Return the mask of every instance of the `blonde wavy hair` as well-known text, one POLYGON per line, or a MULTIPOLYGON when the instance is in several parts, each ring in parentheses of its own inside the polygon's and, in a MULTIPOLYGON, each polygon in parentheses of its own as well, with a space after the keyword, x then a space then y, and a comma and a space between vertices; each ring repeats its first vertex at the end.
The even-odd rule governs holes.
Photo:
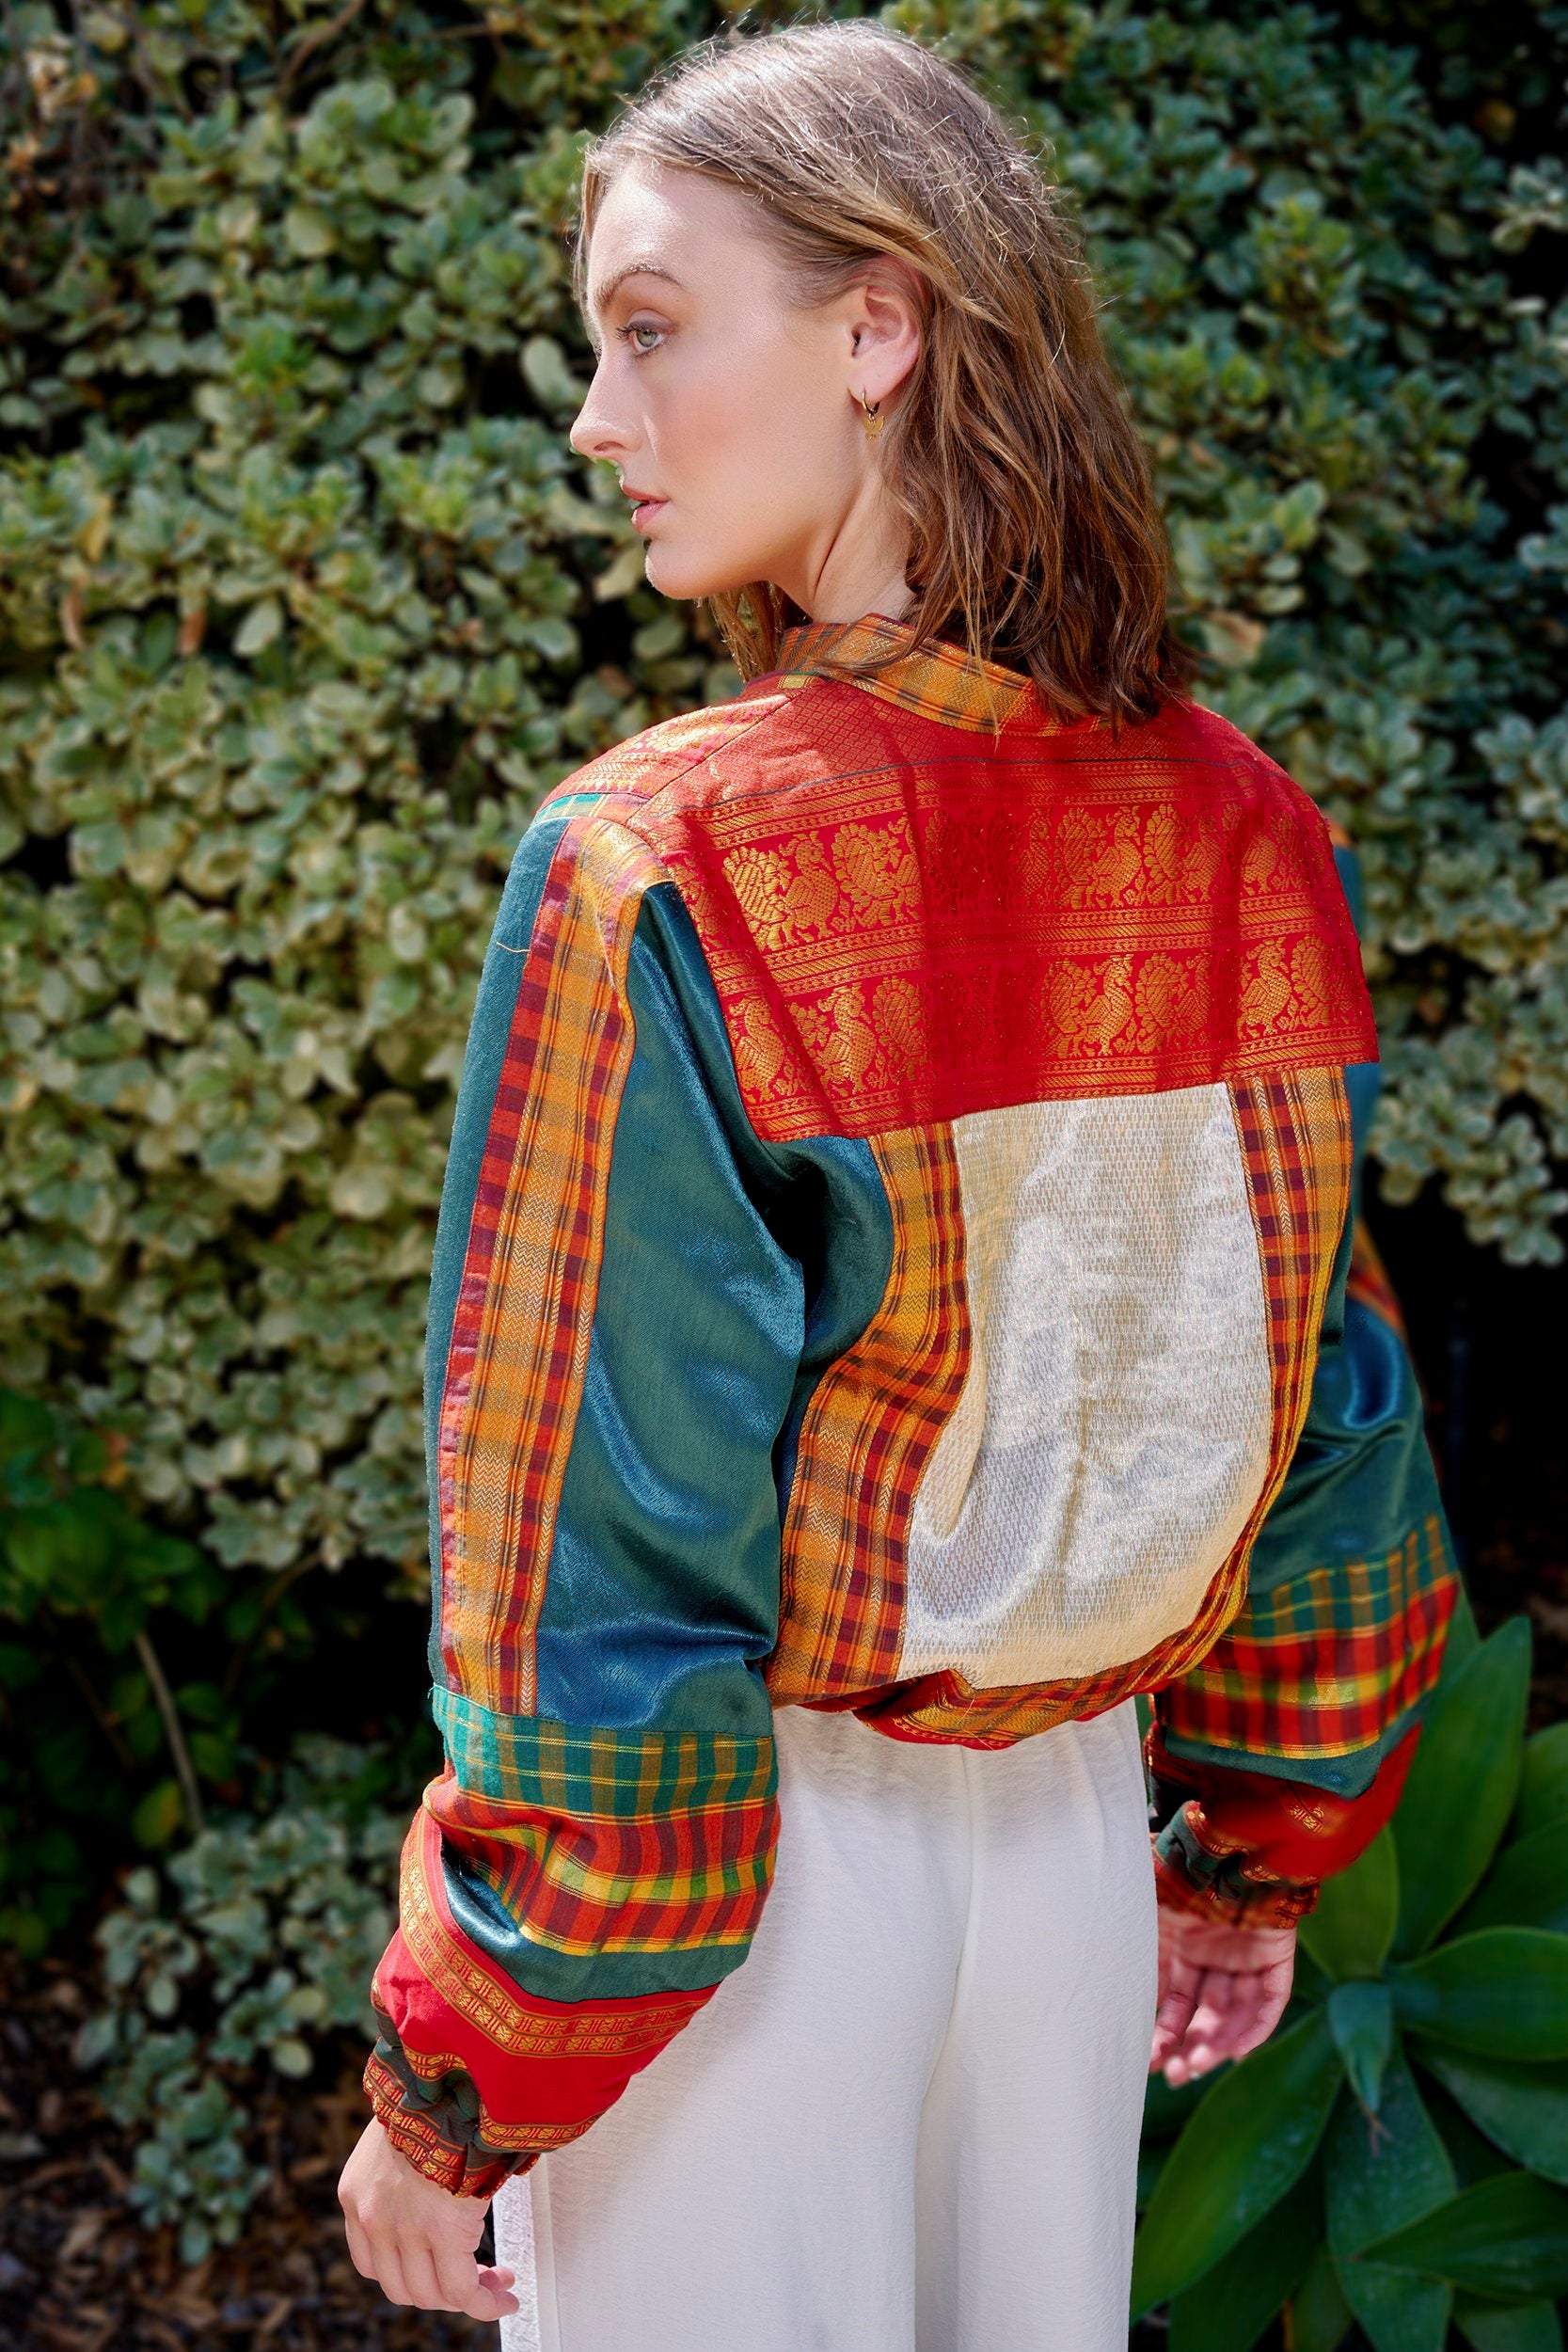
MULTIPOLYGON (((879 256, 896 256, 914 270, 923 294, 923 349, 878 446, 884 493, 907 519, 915 646, 945 636, 981 658, 1030 675, 1055 717, 1141 721, 1185 690, 1204 656, 1174 637, 1166 613, 1171 550, 1146 455, 1100 336, 1097 297, 1079 241, 1036 156, 958 70, 913 39, 868 19, 806 22, 752 34, 728 28, 675 55, 585 151, 578 215, 569 231, 574 296, 585 314, 588 246, 599 207, 617 172, 635 161, 699 172, 755 199, 755 232, 779 265, 787 298, 808 310, 848 290, 879 256)), ((702 599, 745 680, 772 669, 783 630, 807 617, 770 581, 702 599)), ((835 668, 841 675, 871 675, 886 657, 835 668)))

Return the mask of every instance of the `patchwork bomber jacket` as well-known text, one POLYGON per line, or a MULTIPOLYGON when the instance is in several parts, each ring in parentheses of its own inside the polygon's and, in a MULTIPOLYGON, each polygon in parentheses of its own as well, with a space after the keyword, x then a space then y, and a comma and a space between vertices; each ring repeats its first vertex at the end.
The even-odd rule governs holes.
POLYGON ((780 1827, 772 1709, 847 1708, 886 1737, 996 1748, 1148 1692, 1154 1867, 1162 1899, 1243 1923, 1292 1921, 1393 1810, 1458 1587, 1401 1320, 1354 1210, 1377 1054, 1353 913, 1354 860, 1307 795, 1237 727, 1183 696, 1136 726, 1053 719, 1028 677, 877 614, 798 627, 736 700, 655 724, 570 774, 542 804, 518 847, 481 976, 435 1247, 425 1383, 434 1593, 429 1661, 444 1759, 405 1837, 398 1928, 375 1971, 367 2093, 394 2144, 434 2182, 476 2197, 586 2130, 743 1961, 767 1897, 780 1827), (860 683, 824 668, 887 651, 893 666, 860 683))

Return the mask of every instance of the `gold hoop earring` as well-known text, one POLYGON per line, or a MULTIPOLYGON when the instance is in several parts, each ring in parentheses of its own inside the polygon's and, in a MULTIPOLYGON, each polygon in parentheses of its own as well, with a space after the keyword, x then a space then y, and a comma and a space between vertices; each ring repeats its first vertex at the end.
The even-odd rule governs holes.
POLYGON ((856 395, 863 413, 863 421, 867 439, 874 442, 880 436, 885 420, 881 412, 881 403, 868 404, 863 395, 856 395))

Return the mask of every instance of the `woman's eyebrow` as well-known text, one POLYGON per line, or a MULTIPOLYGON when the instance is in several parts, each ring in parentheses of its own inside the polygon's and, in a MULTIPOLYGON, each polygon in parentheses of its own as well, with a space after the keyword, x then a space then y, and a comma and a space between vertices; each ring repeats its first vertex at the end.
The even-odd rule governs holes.
POLYGON ((601 315, 622 282, 628 277, 641 274, 657 277, 684 291, 683 283, 658 262, 649 259, 638 259, 626 264, 613 275, 589 300, 590 319, 601 315))

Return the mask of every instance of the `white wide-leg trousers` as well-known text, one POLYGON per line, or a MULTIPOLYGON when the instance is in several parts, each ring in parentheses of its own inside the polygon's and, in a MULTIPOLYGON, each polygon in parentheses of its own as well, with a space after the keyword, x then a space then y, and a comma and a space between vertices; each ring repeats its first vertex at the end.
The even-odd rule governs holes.
POLYGON ((1155 2004, 1156 1916, 1136 1719, 1131 1702, 1087 1723, 1069 1723, 998 1752, 895 1741, 847 1715, 778 1708, 781 1827, 773 1881, 747 1960, 588 2133, 506 2184, 493 2202, 498 2262, 515 2267, 520 2312, 501 2323, 501 2352, 1126 2352, 1136 2157, 1155 2004))

